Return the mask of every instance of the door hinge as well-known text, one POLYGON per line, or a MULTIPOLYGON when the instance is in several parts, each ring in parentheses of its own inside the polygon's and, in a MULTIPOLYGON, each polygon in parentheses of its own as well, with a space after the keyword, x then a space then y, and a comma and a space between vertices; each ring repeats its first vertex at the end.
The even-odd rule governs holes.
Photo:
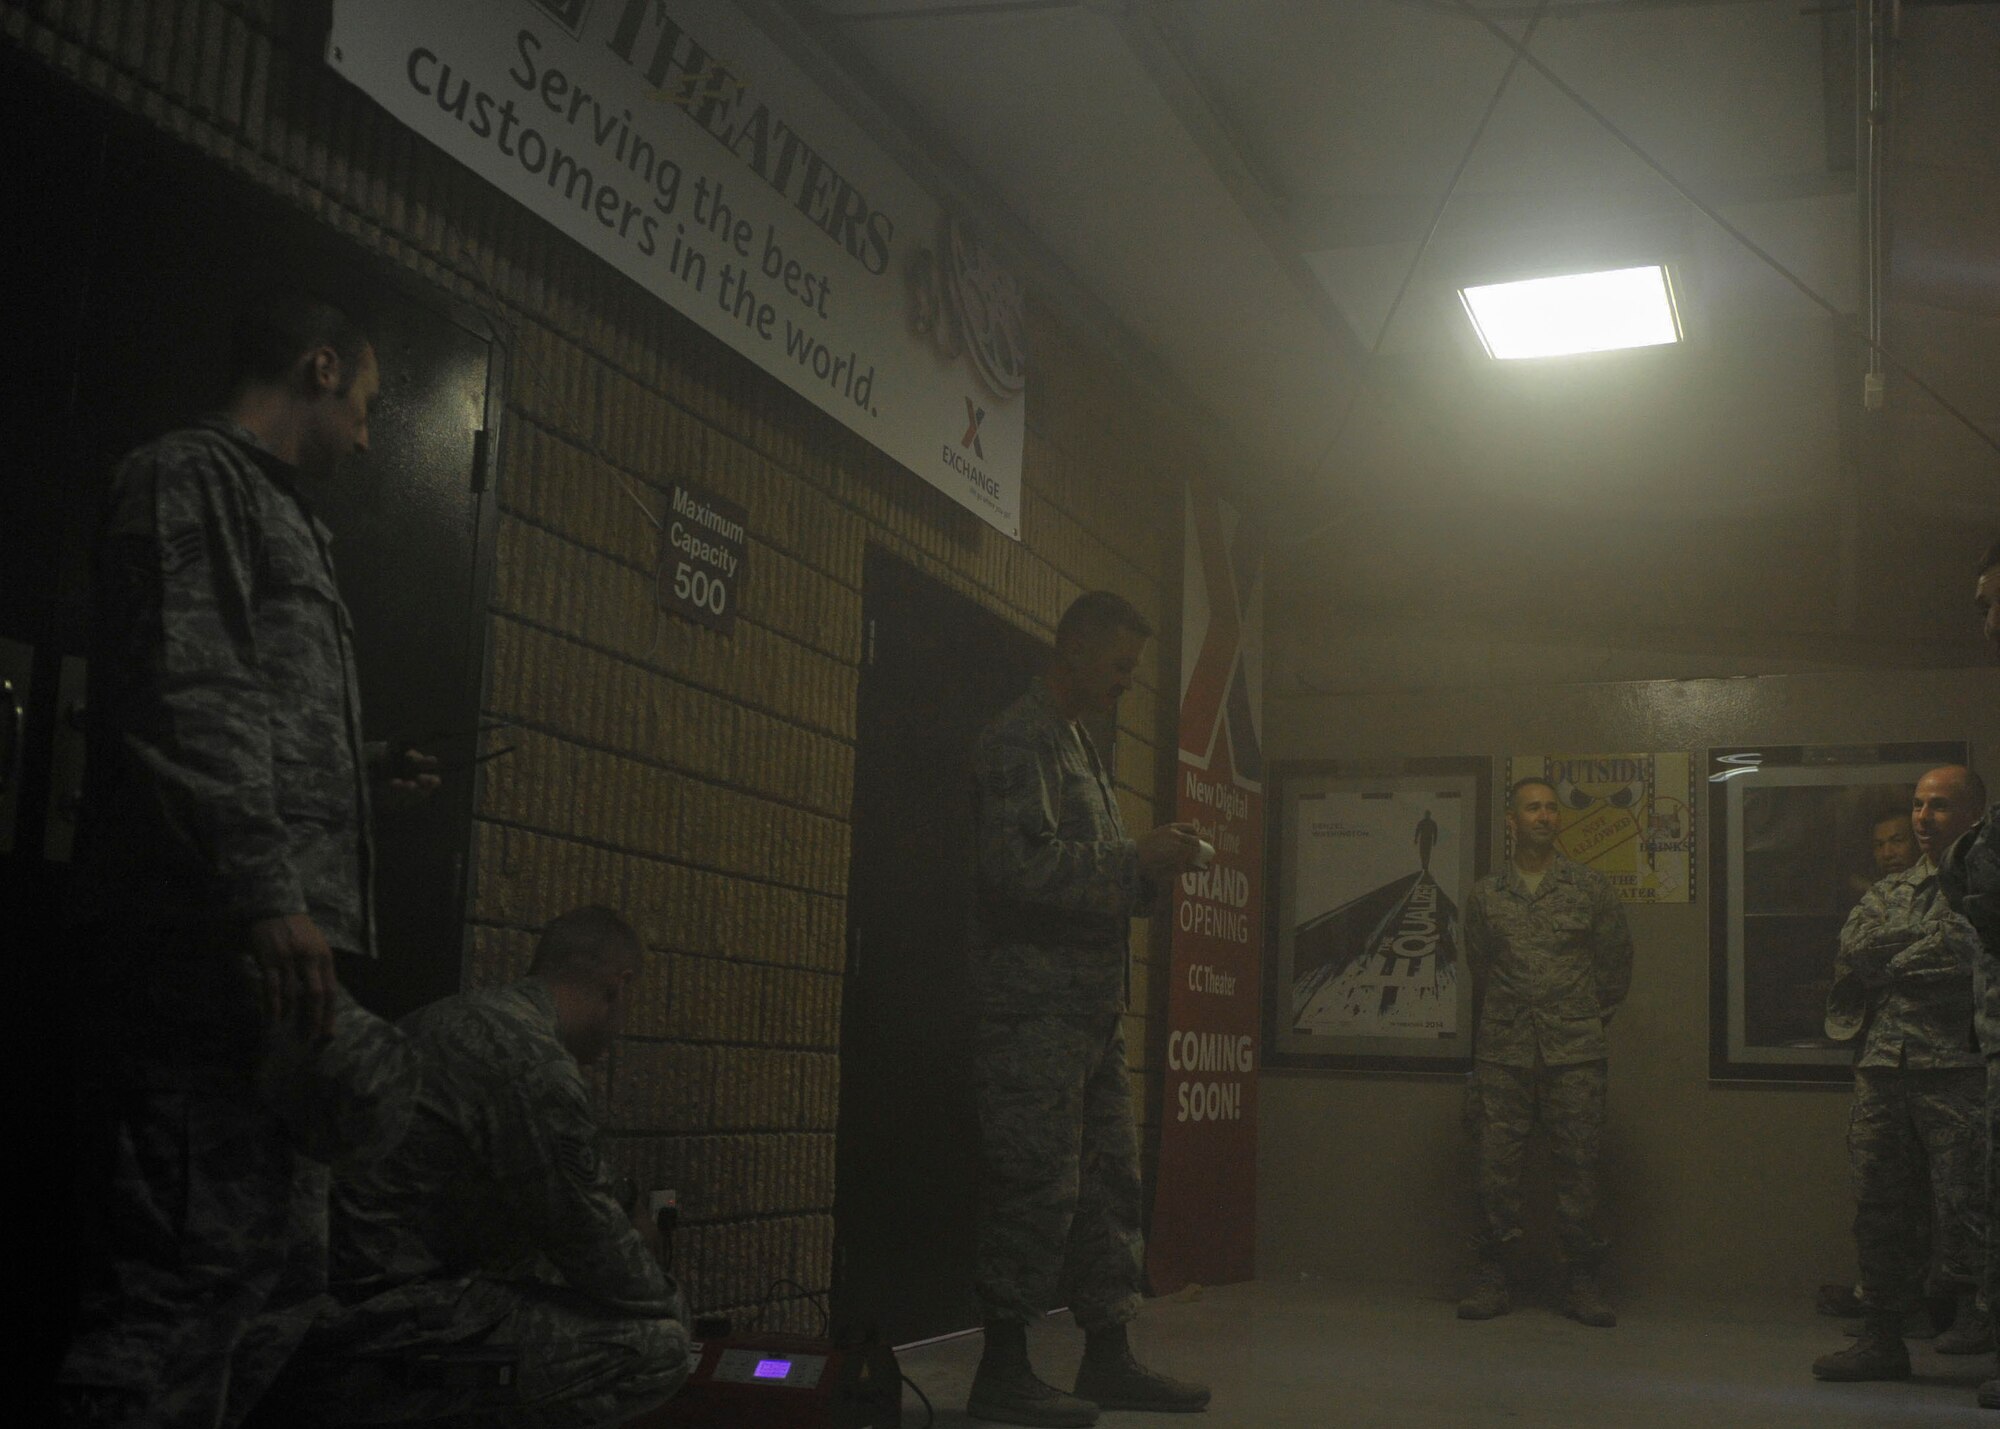
POLYGON ((864 667, 872 667, 876 659, 876 647, 877 623, 875 619, 871 618, 866 621, 866 633, 864 659, 864 667))
POLYGON ((471 480, 471 490, 475 493, 482 493, 486 490, 488 478, 487 468, 489 443, 487 428, 474 429, 471 480))

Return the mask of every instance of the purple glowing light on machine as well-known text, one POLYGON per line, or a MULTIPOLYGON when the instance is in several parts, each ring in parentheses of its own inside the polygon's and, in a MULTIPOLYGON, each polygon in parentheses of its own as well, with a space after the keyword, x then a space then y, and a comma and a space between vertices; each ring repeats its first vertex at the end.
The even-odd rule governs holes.
POLYGON ((759 1379, 786 1379, 791 1371, 791 1361, 783 1359, 765 1359, 759 1361, 753 1372, 753 1377, 759 1379))

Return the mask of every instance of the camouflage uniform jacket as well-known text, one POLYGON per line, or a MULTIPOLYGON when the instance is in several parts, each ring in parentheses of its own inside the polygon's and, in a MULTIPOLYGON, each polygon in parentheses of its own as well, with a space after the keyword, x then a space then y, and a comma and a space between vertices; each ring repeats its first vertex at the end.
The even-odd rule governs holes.
POLYGON ((334 1190, 331 1281, 335 1295, 350 1305, 373 1299, 415 1308, 433 1293, 450 1302, 470 1279, 559 1283, 615 1315, 679 1319, 679 1297, 629 1220, 599 1149, 598 1127, 579 1065, 557 1038, 554 995, 546 983, 530 977, 513 985, 441 999, 400 1023, 424 1059, 424 1076, 408 1131, 396 1150, 380 1160, 337 1174, 334 1190))
POLYGON ((2000 801, 1989 809, 1983 823, 1956 841, 1947 854, 1939 875, 1946 902, 1972 925, 1982 942, 1974 961, 1975 993, 1975 1023, 1979 1044, 1988 1056, 2000 1055, 2000 801))
POLYGON ((1064 719, 1047 684, 1038 677, 1027 692, 982 732, 975 751, 978 893, 971 938, 971 968, 978 1009, 987 1015, 1116 1013, 1125 1005, 1129 920, 1151 903, 1155 888, 1140 872, 1136 842, 1125 833, 1112 781, 1081 724, 1064 719))
POLYGON ((1532 894, 1512 863, 1477 882, 1466 904, 1465 925, 1468 959, 1483 991, 1475 1054, 1479 1059, 1507 1065, 1569 1065, 1608 1057, 1605 1024, 1629 991, 1633 950, 1626 919, 1613 887, 1602 874, 1557 855, 1532 894))
POLYGON ((116 473, 96 574, 87 783, 77 853, 79 906, 89 917, 126 917, 156 924, 238 923, 307 912, 336 950, 373 955, 375 948, 369 806, 351 622, 335 583, 328 529, 305 509, 295 489, 296 469, 274 457, 240 426, 216 417, 134 451, 116 473))
POLYGON ((1843 1041, 1866 1034, 1857 1067, 1920 1070, 1978 1066, 1981 1060, 1973 1041, 1973 968, 1980 949, 1972 926, 1946 904, 1936 866, 1926 857, 1910 868, 1879 880, 1850 913, 1842 929, 1827 1006, 1827 1035, 1843 1041))

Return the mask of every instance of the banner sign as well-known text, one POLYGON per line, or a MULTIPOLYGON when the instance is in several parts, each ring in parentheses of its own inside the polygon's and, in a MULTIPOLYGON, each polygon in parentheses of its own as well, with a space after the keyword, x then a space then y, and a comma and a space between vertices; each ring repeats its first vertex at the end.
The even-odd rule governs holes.
POLYGON ((1172 894, 1173 929, 1167 1001, 1165 1096, 1156 1188, 1147 1252, 1148 1278, 1155 1293, 1170 1293, 1189 1283, 1224 1284, 1252 1278, 1255 1258, 1256 1073, 1259 1068, 1264 887, 1264 756, 1262 748, 1262 543, 1257 533, 1211 495, 1190 487, 1187 507, 1176 819, 1194 824, 1217 852, 1211 867, 1181 875, 1172 894))
MULTIPOLYGON (((1567 857, 1605 873, 1622 900, 1633 903, 1689 903, 1695 896, 1694 762, 1687 753, 1649 754, 1516 754, 1509 759, 1504 788, 1529 775, 1551 780, 1563 813, 1557 848, 1567 857)), ((1511 837, 1506 852, 1512 856, 1511 837)))
POLYGON ((1022 289, 962 224, 954 220, 727 0, 336 0, 329 64, 399 120, 1002 532, 1019 540, 1026 370, 1022 289))
POLYGON ((746 575, 747 555, 746 510, 737 504, 677 482, 668 488, 668 512, 660 535, 664 546, 658 568, 657 599, 660 608, 723 632, 732 633, 746 575))

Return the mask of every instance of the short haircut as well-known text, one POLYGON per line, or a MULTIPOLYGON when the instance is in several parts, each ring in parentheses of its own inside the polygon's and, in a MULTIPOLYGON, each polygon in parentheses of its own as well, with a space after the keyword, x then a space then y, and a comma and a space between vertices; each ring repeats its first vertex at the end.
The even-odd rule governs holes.
POLYGON ((1506 801, 1507 809, 1512 810, 1515 806, 1518 794, 1521 789, 1528 786, 1539 786, 1548 788, 1552 795, 1560 795, 1555 783, 1550 777, 1531 775, 1517 779, 1509 787, 1506 801))
POLYGON ((1989 547, 1980 562, 1975 575, 1982 577, 1988 572, 2000 566, 2000 539, 1996 539, 1989 547))
MULTIPOLYGON (((1975 810, 1983 810, 1987 803, 1987 793, 1984 781, 1980 775, 1968 765, 1941 766, 1927 773, 1933 773, 1948 769, 1957 773, 1970 802, 1975 810)), ((1914 787, 1911 795, 1914 803, 1914 787)))
POLYGON ((1098 590, 1079 595, 1067 608, 1057 626, 1056 641, 1059 646, 1079 638, 1092 638, 1120 631, 1128 631, 1144 638, 1154 637, 1155 629, 1129 601, 1113 592, 1098 590))
POLYGON ((601 972, 616 960, 636 963, 643 953, 643 942, 630 924, 621 915, 603 906, 587 906, 564 913, 546 925, 537 944, 529 974, 558 979, 601 972))
POLYGON ((1893 821, 1900 822, 1906 829, 1910 827, 1911 812, 1908 806, 1896 808, 1885 808, 1877 811, 1871 820, 1869 825, 1871 832, 1883 823, 1893 821))
POLYGON ((270 292, 247 304, 239 315, 231 336, 231 379, 236 385, 283 381, 303 354, 325 346, 333 349, 341 361, 343 394, 356 378, 370 341, 361 324, 343 307, 319 295, 301 289, 270 292))

